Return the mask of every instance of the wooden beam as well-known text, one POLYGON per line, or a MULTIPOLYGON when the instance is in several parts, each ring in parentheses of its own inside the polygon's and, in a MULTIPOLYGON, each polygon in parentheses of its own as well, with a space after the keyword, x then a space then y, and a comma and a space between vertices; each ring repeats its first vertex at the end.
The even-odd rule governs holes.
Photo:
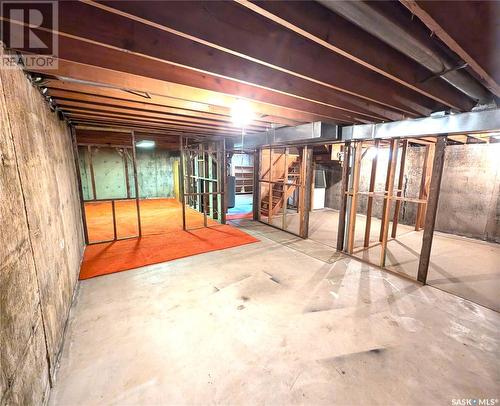
MULTIPOLYGON (((402 190, 404 182, 404 177, 406 158, 407 149, 408 145, 408 140, 403 140, 402 153, 401 153, 399 173, 398 183, 396 196, 400 198, 403 194, 402 190)), ((398 223, 401 204, 402 201, 396 198, 393 220, 391 235, 392 238, 396 238, 397 230, 398 223)))
MULTIPOLYGON (((123 47, 123 38, 129 39, 127 51, 170 62, 207 73, 235 79, 290 93, 291 89, 286 84, 292 80, 294 88, 302 87, 301 94, 306 97, 307 89, 327 88, 339 95, 343 94, 344 106, 356 97, 368 103, 374 103, 409 114, 423 114, 438 107, 437 103, 372 71, 297 35, 283 27, 277 25, 233 3, 228 2, 208 3, 202 8, 199 4, 187 2, 176 3, 176 7, 165 7, 157 2, 142 3, 130 2, 88 2, 68 7, 60 6, 59 12, 63 17, 59 25, 60 32, 119 48, 123 47), (287 43, 287 57, 274 51, 278 44, 287 43), (271 33, 272 37, 266 34, 266 41, 259 41, 255 47, 255 33, 271 33), (104 27, 113 26, 113 37, 104 27), (323 62, 322 67, 315 64, 319 57, 323 62), (155 40, 163 43, 162 47, 155 46, 155 40), (334 72, 327 66, 336 66, 334 72), (404 98, 411 103, 402 103, 404 98)), ((330 99, 325 92, 323 101, 330 99)))
POLYGON ((464 98, 462 93, 443 81, 423 82, 415 78, 426 78, 429 74, 425 68, 391 47, 383 41, 371 35, 359 27, 316 2, 281 2, 236 0, 242 5, 297 34, 331 51, 381 75, 399 84, 422 94, 448 106, 459 110, 466 111, 470 110, 474 105, 472 101, 464 98))
POLYGON ((381 223, 382 236, 380 256, 380 266, 385 268, 386 254, 387 245, 388 239, 389 219, 392 197, 393 199, 394 183, 394 179, 396 167, 399 139, 392 139, 390 147, 389 164, 388 173, 387 180, 388 178, 386 193, 383 216, 382 225, 381 223))
POLYGON ((347 197, 349 172, 350 158, 351 143, 347 141, 344 145, 344 149, 342 165, 342 179, 341 186, 339 218, 338 226, 337 239, 337 243, 336 247, 337 251, 343 251, 344 247, 345 229, 346 219, 347 197))
POLYGON ((303 99, 293 100, 283 95, 274 95, 268 92, 255 89, 246 91, 242 86, 233 88, 233 95, 182 84, 146 76, 144 72, 138 72, 134 74, 66 60, 59 58, 57 69, 30 68, 30 71, 57 77, 66 80, 81 81, 98 86, 102 86, 133 90, 137 92, 145 92, 153 95, 166 96, 192 102, 209 104, 213 106, 221 106, 231 109, 238 98, 245 98, 253 111, 259 115, 272 115, 305 122, 322 121, 333 123, 347 121, 339 119, 327 106, 316 105, 303 99))
MULTIPOLYGON (((369 247, 371 228, 372 213, 373 203, 373 196, 369 195, 367 201, 367 209, 365 230, 364 243, 364 247, 369 247)), ((369 192, 373 193, 375 188, 376 175, 378 159, 379 147, 380 140, 376 138, 375 145, 376 153, 373 155, 369 187, 369 192)))
POLYGON ((429 265, 433 239, 434 230, 437 212, 444 161, 446 144, 446 137, 440 137, 437 142, 436 149, 433 161, 433 171, 430 189, 429 193, 428 206, 425 219, 424 235, 423 236, 418 269, 417 280, 424 284, 426 283, 429 265))

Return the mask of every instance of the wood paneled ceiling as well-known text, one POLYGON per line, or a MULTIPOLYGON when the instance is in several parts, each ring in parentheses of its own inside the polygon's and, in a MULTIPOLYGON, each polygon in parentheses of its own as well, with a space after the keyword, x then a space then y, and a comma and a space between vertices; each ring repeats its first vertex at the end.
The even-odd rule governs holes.
MULTIPOLYGON (((439 77, 426 81, 433 74, 419 64, 325 7, 316 2, 180 1, 101 1, 59 1, 59 54, 58 69, 31 69, 32 74, 41 76, 40 84, 44 92, 71 123, 80 126, 130 128, 168 137, 177 137, 182 133, 203 136, 239 136, 242 131, 231 122, 231 108, 238 98, 246 99, 255 113, 255 118, 246 129, 247 134, 265 131, 270 128, 316 121, 343 124, 370 123, 420 117, 441 110, 469 111, 476 103, 439 77)), ((409 31, 416 24, 420 31, 425 25, 400 3, 392 1, 391 6, 405 11, 409 31)), ((41 38, 51 36, 50 28, 43 26, 31 29, 41 38)), ((486 73, 491 88, 495 87, 495 74, 486 73)), ((426 7, 426 13, 438 12, 435 7, 426 7)), ((486 71, 491 63, 480 67, 486 71)))

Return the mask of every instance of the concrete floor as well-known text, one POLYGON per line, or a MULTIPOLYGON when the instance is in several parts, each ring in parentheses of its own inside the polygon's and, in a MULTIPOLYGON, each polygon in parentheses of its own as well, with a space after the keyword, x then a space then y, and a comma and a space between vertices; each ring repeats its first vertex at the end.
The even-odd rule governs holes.
POLYGON ((319 242, 299 239, 260 223, 244 220, 239 223, 262 242, 97 278, 81 282, 71 314, 55 386, 50 399, 50 405, 266 404, 411 404, 451 404, 455 398, 499 398, 500 369, 499 358, 500 314, 429 286, 423 287, 404 278, 373 268, 354 259, 345 257, 319 242))
MULTIPOLYGON (((500 312, 500 244, 486 242, 439 232, 435 232, 433 242, 430 265, 427 283, 500 312)), ((422 240, 423 231, 417 232, 410 226, 399 224, 397 231, 397 238, 389 241, 387 247, 386 268, 407 275, 416 280, 422 240)), ((338 211, 330 209, 325 209, 310 212, 310 239, 332 247, 336 246, 338 219, 338 211)), ((369 249, 363 249, 366 216, 358 215, 356 222, 354 255, 362 260, 378 265, 380 260, 380 246, 378 242, 380 227, 380 220, 372 218, 371 241, 369 249)))

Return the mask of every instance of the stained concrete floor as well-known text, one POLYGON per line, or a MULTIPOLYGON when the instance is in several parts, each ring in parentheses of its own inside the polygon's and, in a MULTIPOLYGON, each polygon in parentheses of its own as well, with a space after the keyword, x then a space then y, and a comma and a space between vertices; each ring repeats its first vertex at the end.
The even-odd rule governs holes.
POLYGON ((259 223, 243 220, 239 224, 260 239, 258 243, 182 259, 81 282, 71 313, 56 382, 50 398, 50 405, 252 404, 410 404, 450 404, 455 398, 500 398, 500 366, 500 314, 434 288, 418 284, 336 253, 322 243, 299 239, 259 223))

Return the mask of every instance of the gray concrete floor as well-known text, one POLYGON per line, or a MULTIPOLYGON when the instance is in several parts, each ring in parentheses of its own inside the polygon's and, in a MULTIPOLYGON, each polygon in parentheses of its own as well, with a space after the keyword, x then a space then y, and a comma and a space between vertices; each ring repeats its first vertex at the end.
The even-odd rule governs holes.
POLYGON ((437 404, 450 405, 455 398, 498 398, 500 378, 499 350, 500 314, 434 288, 418 284, 336 253, 330 247, 312 240, 301 240, 286 233, 252 221, 241 220, 240 225, 259 238, 261 242, 82 281, 71 313, 58 373, 50 401, 51 405, 266 404, 416 405, 437 404))
MULTIPOLYGON (((445 233, 435 232, 431 254, 431 259, 428 276, 428 284, 470 300, 494 310, 500 311, 500 244, 492 243, 445 233)), ((414 227, 398 224, 396 239, 389 240, 387 248, 386 268, 416 279, 423 235, 423 231, 415 232, 414 227)), ((336 245, 338 221, 338 211, 330 209, 324 209, 310 212, 310 239, 332 247, 336 245)), ((371 229, 371 242, 368 250, 363 247, 366 216, 358 215, 356 222, 354 255, 364 261, 378 265, 380 260, 380 246, 378 242, 380 229, 380 220, 373 218, 371 229)))

